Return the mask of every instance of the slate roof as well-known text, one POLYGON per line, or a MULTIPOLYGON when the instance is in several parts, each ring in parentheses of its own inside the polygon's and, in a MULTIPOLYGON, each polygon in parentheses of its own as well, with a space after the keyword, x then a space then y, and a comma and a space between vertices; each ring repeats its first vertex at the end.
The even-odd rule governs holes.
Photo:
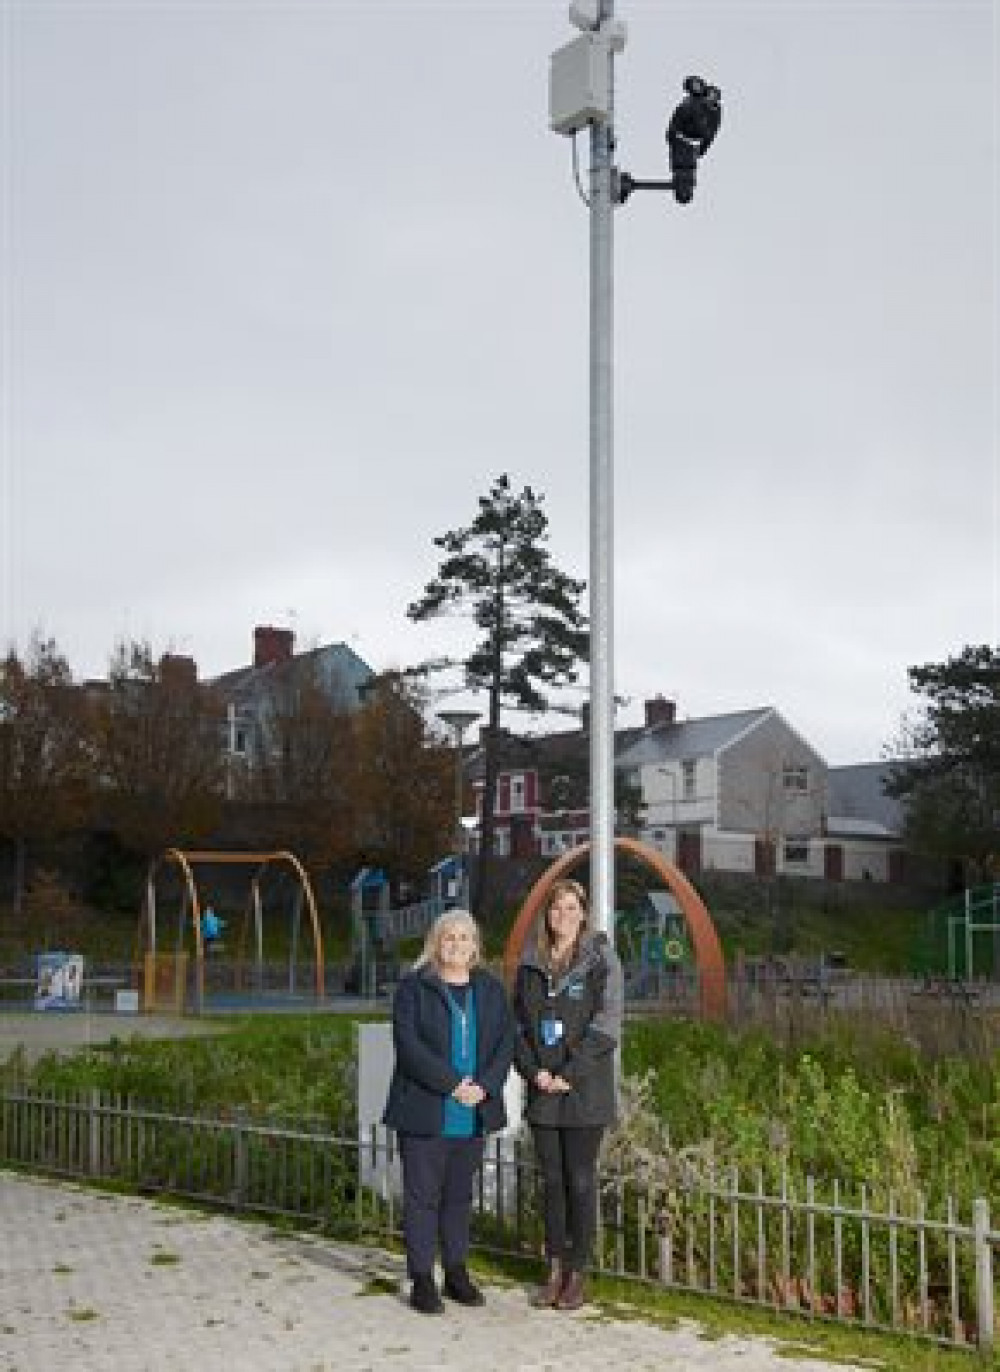
POLYGON ((892 762, 874 762, 828 768, 829 802, 829 817, 827 823, 829 832, 847 835, 900 836, 904 829, 905 811, 902 802, 885 794, 884 783, 894 769, 892 762))
POLYGON ((346 643, 335 643, 298 653, 287 659, 258 666, 250 665, 231 670, 214 678, 212 684, 230 699, 254 699, 268 692, 277 685, 294 682, 296 678, 318 671, 329 679, 329 684, 353 692, 352 705, 357 704, 364 686, 375 673, 346 643))
POLYGON ((634 731, 637 736, 630 746, 619 751, 618 761, 621 766, 638 766, 667 759, 690 759, 714 755, 773 714, 775 708, 769 706, 695 719, 680 720, 634 731))

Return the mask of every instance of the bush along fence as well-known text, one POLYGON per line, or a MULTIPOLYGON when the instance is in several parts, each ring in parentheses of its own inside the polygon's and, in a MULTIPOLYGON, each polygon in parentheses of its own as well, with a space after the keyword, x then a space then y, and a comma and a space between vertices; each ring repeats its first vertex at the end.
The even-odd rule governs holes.
MULTIPOLYGON (((906 1212, 890 1197, 876 1199, 862 1186, 850 1193, 837 1183, 824 1190, 808 1179, 800 1195, 785 1180, 775 1194, 766 1191, 762 1174, 747 1182, 733 1169, 717 1175, 681 1170, 669 1186, 655 1186, 623 1171, 604 1174, 595 1265, 598 1272, 757 1304, 814 1318, 909 1333, 962 1348, 992 1349, 997 1340, 1000 1233, 993 1229, 987 1200, 976 1200, 965 1215, 949 1200, 942 1214, 927 1214, 919 1201, 906 1212)), ((165 1194, 231 1210, 316 1223, 328 1232, 373 1241, 400 1237, 398 1157, 393 1136, 352 1137, 321 1128, 255 1122, 241 1116, 210 1118, 170 1113, 95 1091, 73 1096, 11 1089, 0 1093, 0 1165, 165 1194)), ((475 1208, 474 1243, 485 1251, 541 1256, 537 1173, 529 1146, 503 1139, 489 1141, 475 1208)))

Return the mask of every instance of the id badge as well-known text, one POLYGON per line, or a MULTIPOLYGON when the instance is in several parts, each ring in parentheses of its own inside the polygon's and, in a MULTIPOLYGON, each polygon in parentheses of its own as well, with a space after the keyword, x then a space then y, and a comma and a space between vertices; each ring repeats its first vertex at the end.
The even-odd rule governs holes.
POLYGON ((548 1048, 554 1047, 562 1040, 564 1031, 563 1020, 556 1018, 543 1018, 540 1026, 543 1045, 548 1048))

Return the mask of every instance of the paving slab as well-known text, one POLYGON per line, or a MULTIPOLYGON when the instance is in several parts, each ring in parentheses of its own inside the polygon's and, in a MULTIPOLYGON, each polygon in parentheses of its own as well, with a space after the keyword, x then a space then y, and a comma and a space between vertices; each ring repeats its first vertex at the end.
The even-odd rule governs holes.
POLYGON ((590 1308, 571 1314, 532 1310, 523 1286, 490 1284, 485 1307, 471 1310, 448 1304, 444 1316, 417 1316, 406 1304, 403 1262, 396 1254, 272 1229, 268 1226, 0 1171, 0 1370, 6 1372, 46 1372, 57 1365, 85 1372, 379 1372, 398 1368, 410 1372, 549 1372, 670 1371, 755 1372, 833 1372, 834 1364, 782 1355, 765 1339, 736 1337, 703 1339, 691 1322, 669 1331, 635 1319, 615 1320, 590 1308))

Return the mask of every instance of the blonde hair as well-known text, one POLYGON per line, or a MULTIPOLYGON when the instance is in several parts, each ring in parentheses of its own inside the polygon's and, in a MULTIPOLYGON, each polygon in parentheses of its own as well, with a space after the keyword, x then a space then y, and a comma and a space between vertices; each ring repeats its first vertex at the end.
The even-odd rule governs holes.
POLYGON ((436 970, 440 970, 440 945, 446 930, 453 926, 459 926, 466 929, 472 936, 474 944, 474 952, 470 964, 470 969, 478 964, 481 958, 481 939, 478 925, 470 912, 460 908, 453 908, 445 911, 437 917, 426 934, 423 951, 413 965, 416 969, 429 964, 436 970))
POLYGON ((580 904, 583 914, 578 935, 587 927, 589 920, 589 902, 586 890, 578 881, 562 878, 554 883, 546 902, 544 913, 537 935, 537 951, 546 964, 551 965, 553 960, 553 942, 549 926, 548 917, 553 906, 560 897, 567 894, 575 896, 580 904))

